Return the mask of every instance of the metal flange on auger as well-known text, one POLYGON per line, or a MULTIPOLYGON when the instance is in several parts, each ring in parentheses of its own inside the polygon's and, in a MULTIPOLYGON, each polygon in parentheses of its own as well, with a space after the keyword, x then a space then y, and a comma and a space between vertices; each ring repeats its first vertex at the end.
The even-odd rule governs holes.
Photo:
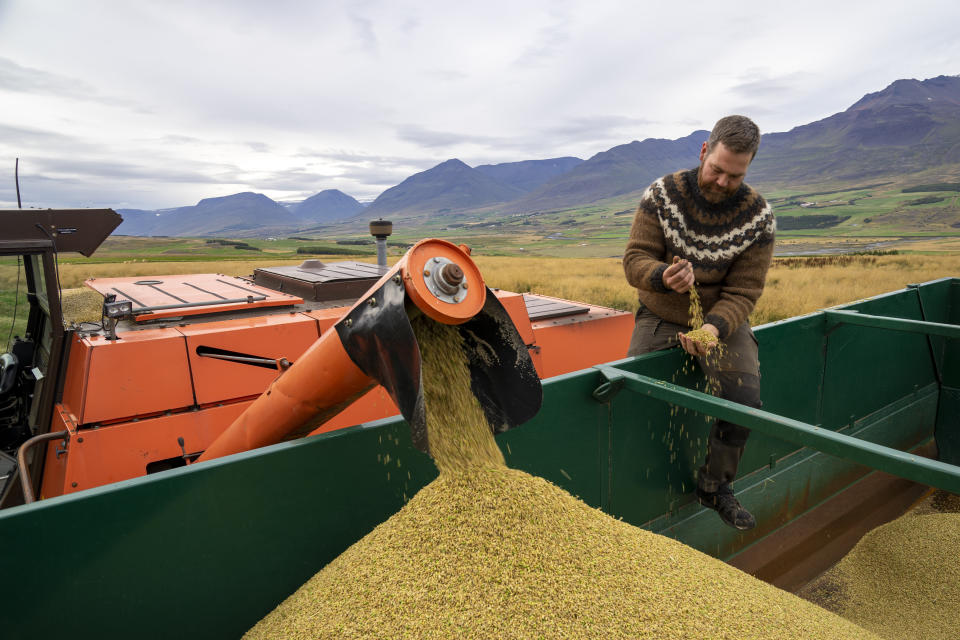
POLYGON ((199 458, 199 462, 303 436, 327 421, 378 383, 387 390, 411 428, 413 442, 421 451, 429 452, 424 409, 420 351, 408 315, 421 312, 434 321, 456 326, 464 341, 471 377, 471 387, 495 433, 503 432, 532 418, 540 408, 542 393, 540 381, 524 343, 505 309, 484 283, 481 274, 465 248, 436 238, 419 241, 333 326, 335 330, 326 332, 221 434, 199 458))

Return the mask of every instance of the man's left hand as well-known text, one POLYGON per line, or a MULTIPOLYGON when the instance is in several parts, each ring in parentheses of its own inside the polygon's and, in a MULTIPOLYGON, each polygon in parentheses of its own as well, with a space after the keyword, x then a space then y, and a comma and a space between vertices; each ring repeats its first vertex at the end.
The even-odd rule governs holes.
POLYGON ((717 340, 706 344, 688 338, 686 334, 682 333, 677 334, 683 349, 689 354, 695 356, 704 356, 719 344, 719 331, 714 325, 707 323, 702 326, 702 329, 713 335, 717 340))

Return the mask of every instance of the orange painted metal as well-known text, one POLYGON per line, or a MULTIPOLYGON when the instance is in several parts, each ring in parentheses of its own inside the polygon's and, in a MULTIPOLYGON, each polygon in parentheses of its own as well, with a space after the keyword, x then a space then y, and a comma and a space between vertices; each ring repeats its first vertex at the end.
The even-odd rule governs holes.
MULTIPOLYGON (((292 436, 303 435, 314 430, 375 386, 375 382, 357 367, 346 352, 336 330, 328 330, 297 362, 272 383, 268 389, 198 458, 199 462, 275 443, 292 436)), ((351 309, 365 303, 369 295, 397 276, 401 278, 408 296, 429 317, 446 324, 459 324, 475 316, 483 307, 486 294, 479 270, 463 249, 443 240, 430 239, 417 242, 351 309), (465 297, 458 303, 447 302, 435 296, 425 283, 436 258, 448 260, 460 267, 469 286, 465 297)))
POLYGON ((118 300, 131 300, 136 320, 140 321, 278 306, 290 306, 303 303, 303 299, 262 287, 236 277, 219 274, 189 274, 183 275, 89 279, 84 283, 104 295, 115 294, 118 300), (176 305, 181 302, 190 304, 205 303, 200 306, 180 306, 138 314, 137 310, 144 307, 176 305), (222 301, 239 299, 244 301, 228 303, 222 301), (263 296, 262 300, 253 299, 263 296))
POLYGON ((105 380, 92 380, 89 376, 91 354, 93 341, 74 334, 73 339, 70 345, 69 357, 65 374, 62 402, 75 417, 78 422, 82 411, 84 399, 88 385, 95 384, 105 384, 105 380))
POLYGON ((293 434, 305 435, 374 386, 374 382, 350 360, 337 333, 331 330, 323 336, 299 359, 298 363, 279 376, 260 397, 211 444, 197 461, 208 460, 280 442, 293 434))
POLYGON ((590 367, 597 364, 625 358, 634 323, 633 314, 600 307, 591 306, 587 313, 540 321, 532 323, 539 353, 534 363, 541 378, 551 377, 590 367))
POLYGON ((50 433, 67 430, 69 435, 66 442, 59 441, 47 443, 46 448, 42 479, 38 499, 43 499, 63 494, 65 490, 69 457, 65 454, 69 452, 69 444, 77 437, 77 426, 75 417, 59 403, 55 408, 50 433))
POLYGON ((484 306, 486 291, 480 271, 464 249, 447 241, 435 239, 421 240, 412 247, 390 273, 398 269, 401 271, 407 295, 424 313, 434 320, 446 324, 460 324, 474 317, 484 306), (430 275, 430 269, 437 268, 428 263, 434 258, 447 259, 460 267, 464 275, 464 282, 468 285, 466 297, 460 302, 455 304, 438 299, 429 289, 424 279, 430 275))
POLYGON ((313 435, 336 430, 368 422, 398 415, 400 411, 384 387, 377 385, 359 398, 336 415, 325 422, 308 435, 313 435))
POLYGON ((182 458, 182 452, 177 439, 184 438, 184 448, 187 454, 196 454, 210 445, 217 436, 250 405, 251 400, 194 411, 189 411, 95 428, 81 429, 72 435, 66 446, 66 453, 56 457, 54 446, 48 447, 42 487, 42 496, 47 497, 74 492, 136 477, 147 475, 147 466, 153 462, 182 458))
POLYGON ((493 290, 494 294, 507 312, 516 327, 521 338, 527 346, 533 345, 536 339, 524 300, 523 295, 511 292, 500 290, 493 290))
POLYGON ((279 375, 277 370, 200 355, 205 349, 214 349, 276 360, 284 358, 293 363, 320 337, 316 319, 298 313, 284 315, 263 316, 218 322, 189 325, 177 330, 186 337, 186 344, 197 403, 201 406, 259 395, 279 375))
POLYGON ((79 361, 68 366, 67 380, 69 388, 65 389, 64 400, 81 424, 111 421, 189 407, 195 403, 184 337, 176 329, 150 329, 123 333, 120 340, 112 341, 100 336, 93 336, 77 340, 72 346, 70 359, 79 361))

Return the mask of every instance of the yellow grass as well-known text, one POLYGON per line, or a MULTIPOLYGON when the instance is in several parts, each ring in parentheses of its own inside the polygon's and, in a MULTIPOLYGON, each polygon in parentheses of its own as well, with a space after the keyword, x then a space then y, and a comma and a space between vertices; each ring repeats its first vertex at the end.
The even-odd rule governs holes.
POLYGON ((751 323, 755 325, 808 313, 827 307, 838 305, 902 288, 909 283, 920 283, 944 277, 960 277, 960 254, 941 255, 907 255, 855 257, 851 264, 795 268, 775 263, 768 274, 767 286, 751 318, 751 323))
MULTIPOLYGON (((941 253, 933 255, 858 256, 814 259, 796 267, 797 259, 775 262, 768 276, 767 287, 751 318, 754 325, 807 313, 901 288, 909 283, 917 283, 943 277, 960 277, 960 253, 941 253), (820 266, 808 266, 817 261, 820 266)), ((619 258, 573 258, 497 257, 474 255, 487 285, 517 292, 531 292, 631 311, 636 309, 636 291, 625 282, 619 258)), ((143 276, 209 272, 231 275, 250 275, 256 266, 299 264, 300 260, 279 260, 262 259, 246 261, 179 262, 152 262, 89 264, 61 264, 61 283, 63 288, 78 287, 89 277, 143 276)), ((0 289, 11 291, 16 285, 16 266, 2 265, 0 269, 0 289)), ((344 260, 339 256, 325 259, 329 261, 344 260)))

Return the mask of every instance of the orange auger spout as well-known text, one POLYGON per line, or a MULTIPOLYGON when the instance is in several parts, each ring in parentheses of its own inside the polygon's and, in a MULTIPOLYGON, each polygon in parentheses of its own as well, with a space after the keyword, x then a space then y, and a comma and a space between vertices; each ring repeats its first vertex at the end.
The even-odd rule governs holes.
POLYGON ((466 249, 440 239, 427 239, 418 243, 361 298, 334 327, 323 335, 212 443, 196 462, 224 456, 305 435, 336 414, 378 383, 387 389, 411 428, 414 442, 422 451, 428 451, 420 375, 420 355, 407 313, 417 309, 439 323, 459 325, 469 350, 482 344, 486 352, 470 361, 473 388, 495 431, 503 431, 524 422, 538 411, 541 397, 540 384, 526 348, 501 304, 485 287, 481 274, 466 249))

